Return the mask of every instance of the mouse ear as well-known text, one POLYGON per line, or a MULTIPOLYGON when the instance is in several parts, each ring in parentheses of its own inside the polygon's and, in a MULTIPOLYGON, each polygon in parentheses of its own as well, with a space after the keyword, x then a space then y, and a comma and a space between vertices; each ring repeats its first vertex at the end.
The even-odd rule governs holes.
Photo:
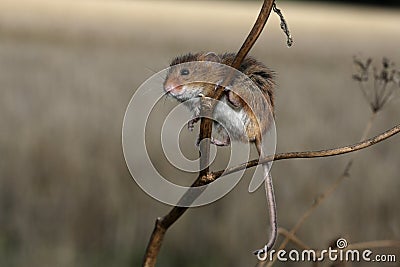
POLYGON ((219 62, 221 61, 219 56, 215 53, 213 52, 210 52, 206 53, 203 57, 205 62, 206 61, 219 62))

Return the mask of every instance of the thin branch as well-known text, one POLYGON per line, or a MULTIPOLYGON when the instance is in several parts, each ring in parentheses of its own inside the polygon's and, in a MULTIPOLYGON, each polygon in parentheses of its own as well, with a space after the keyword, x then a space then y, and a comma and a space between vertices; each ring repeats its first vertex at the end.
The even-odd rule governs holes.
MULTIPOLYGON (((363 81, 361 81, 360 84, 360 88, 366 101, 367 101, 370 106, 371 107, 375 106, 374 105, 373 100, 371 100, 371 98, 367 92, 367 91, 363 84, 363 81)), ((374 108, 370 108, 372 109, 370 110, 374 110, 374 108)))
POLYGON ((381 101, 381 106, 383 106, 392 99, 394 91, 394 87, 393 84, 389 91, 388 90, 386 94, 382 96, 381 101))
MULTIPOLYGON (((187 209, 187 207, 183 207, 175 206, 166 216, 157 219, 150 239, 147 247, 142 266, 147 267, 151 267, 155 266, 158 254, 160 250, 164 236, 167 230, 174 222, 180 218, 187 209)), ((202 104, 202 115, 199 138, 200 142, 200 172, 198 177, 191 187, 195 187, 209 182, 209 167, 202 168, 208 166, 210 151, 210 138, 212 130, 212 120, 207 118, 213 112, 214 106, 212 105, 208 105, 206 100, 204 97, 201 102, 202 104)), ((262 31, 267 21, 271 11, 274 0, 264 0, 263 4, 258 17, 252 29, 236 56, 232 64, 233 68, 238 69, 246 56, 255 43, 262 31)), ((222 97, 224 90, 224 84, 228 84, 233 75, 229 75, 217 89, 213 97, 216 101, 222 97)), ((189 195, 189 191, 182 197, 184 198, 188 197, 194 201, 199 196, 189 195)))
POLYGON ((320 150, 316 151, 294 152, 279 153, 277 154, 268 156, 260 160, 254 160, 229 168, 225 170, 217 171, 212 173, 215 179, 230 174, 265 163, 272 161, 276 161, 290 159, 311 158, 328 157, 340 155, 349 153, 363 149, 369 147, 385 140, 399 133, 400 131, 400 124, 376 136, 361 142, 354 144, 332 149, 320 150))
POLYGON ((253 46, 263 30, 272 9, 272 7, 275 1, 273 0, 264 0, 263 5, 261 9, 258 17, 251 31, 237 54, 235 59, 232 64, 232 68, 238 69, 245 58, 253 46))
POLYGON ((298 247, 304 250, 308 250, 312 248, 307 245, 294 234, 287 230, 281 227, 278 228, 278 233, 291 241, 298 247))

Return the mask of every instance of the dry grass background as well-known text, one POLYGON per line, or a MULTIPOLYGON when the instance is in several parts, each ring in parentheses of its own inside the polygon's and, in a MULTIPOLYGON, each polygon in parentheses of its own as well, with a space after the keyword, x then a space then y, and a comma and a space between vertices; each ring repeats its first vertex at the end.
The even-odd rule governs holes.
MULTIPOLYGON (((237 51, 257 15, 260 3, 219 2, 83 1, 2 1, 0 8, 0 266, 139 266, 155 218, 165 214, 170 208, 146 196, 131 179, 124 162, 121 145, 121 128, 125 108, 137 87, 155 72, 164 68, 173 56, 190 51, 237 51)), ((295 39, 295 47, 287 49, 275 15, 251 53, 278 72, 277 109, 278 151, 321 149, 357 142, 369 115, 369 109, 356 84, 351 80, 353 55, 372 56, 377 64, 384 55, 400 64, 400 11, 361 7, 284 3, 281 5, 295 39)), ((400 138, 395 137, 358 154, 350 178, 345 180, 337 192, 314 213, 298 234, 311 247, 325 248, 335 238, 342 236, 353 242, 400 238, 399 164, 400 138)), ((266 240, 266 222, 265 199, 262 189, 253 194, 247 194, 248 180, 244 180, 230 194, 212 205, 188 211, 168 232, 159 260, 159 266, 253 266, 256 260, 250 253, 266 240)), ((280 225, 289 229, 313 201, 340 173, 348 156, 328 159, 298 160, 276 163, 273 168, 280 225)), ((397 97, 379 116, 372 133, 377 133, 398 123, 400 108, 397 97)), ((184 146, 193 146, 194 135, 184 135, 184 146)), ((154 145, 151 150, 163 160, 160 149, 154 145)), ((165 101, 166 108, 173 105, 173 101, 165 101)))

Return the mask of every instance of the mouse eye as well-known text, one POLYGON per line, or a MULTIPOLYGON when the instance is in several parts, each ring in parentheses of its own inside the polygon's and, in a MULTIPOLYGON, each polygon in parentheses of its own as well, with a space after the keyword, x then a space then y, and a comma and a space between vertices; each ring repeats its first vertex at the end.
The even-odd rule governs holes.
POLYGON ((188 75, 189 74, 189 70, 185 68, 181 70, 180 73, 182 75, 188 75))

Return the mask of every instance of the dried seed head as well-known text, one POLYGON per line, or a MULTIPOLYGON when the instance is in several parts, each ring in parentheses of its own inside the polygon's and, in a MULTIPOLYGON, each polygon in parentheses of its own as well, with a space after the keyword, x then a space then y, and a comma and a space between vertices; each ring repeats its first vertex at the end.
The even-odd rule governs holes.
POLYGON ((352 78, 359 83, 362 92, 374 113, 380 111, 394 96, 395 91, 400 88, 400 71, 395 69, 395 64, 385 57, 382 60, 382 65, 380 69, 376 68, 375 66, 371 67, 372 59, 370 58, 364 61, 355 57, 353 59, 354 63, 357 68, 357 73, 353 74, 352 78), (372 79, 368 78, 372 75, 372 79))

